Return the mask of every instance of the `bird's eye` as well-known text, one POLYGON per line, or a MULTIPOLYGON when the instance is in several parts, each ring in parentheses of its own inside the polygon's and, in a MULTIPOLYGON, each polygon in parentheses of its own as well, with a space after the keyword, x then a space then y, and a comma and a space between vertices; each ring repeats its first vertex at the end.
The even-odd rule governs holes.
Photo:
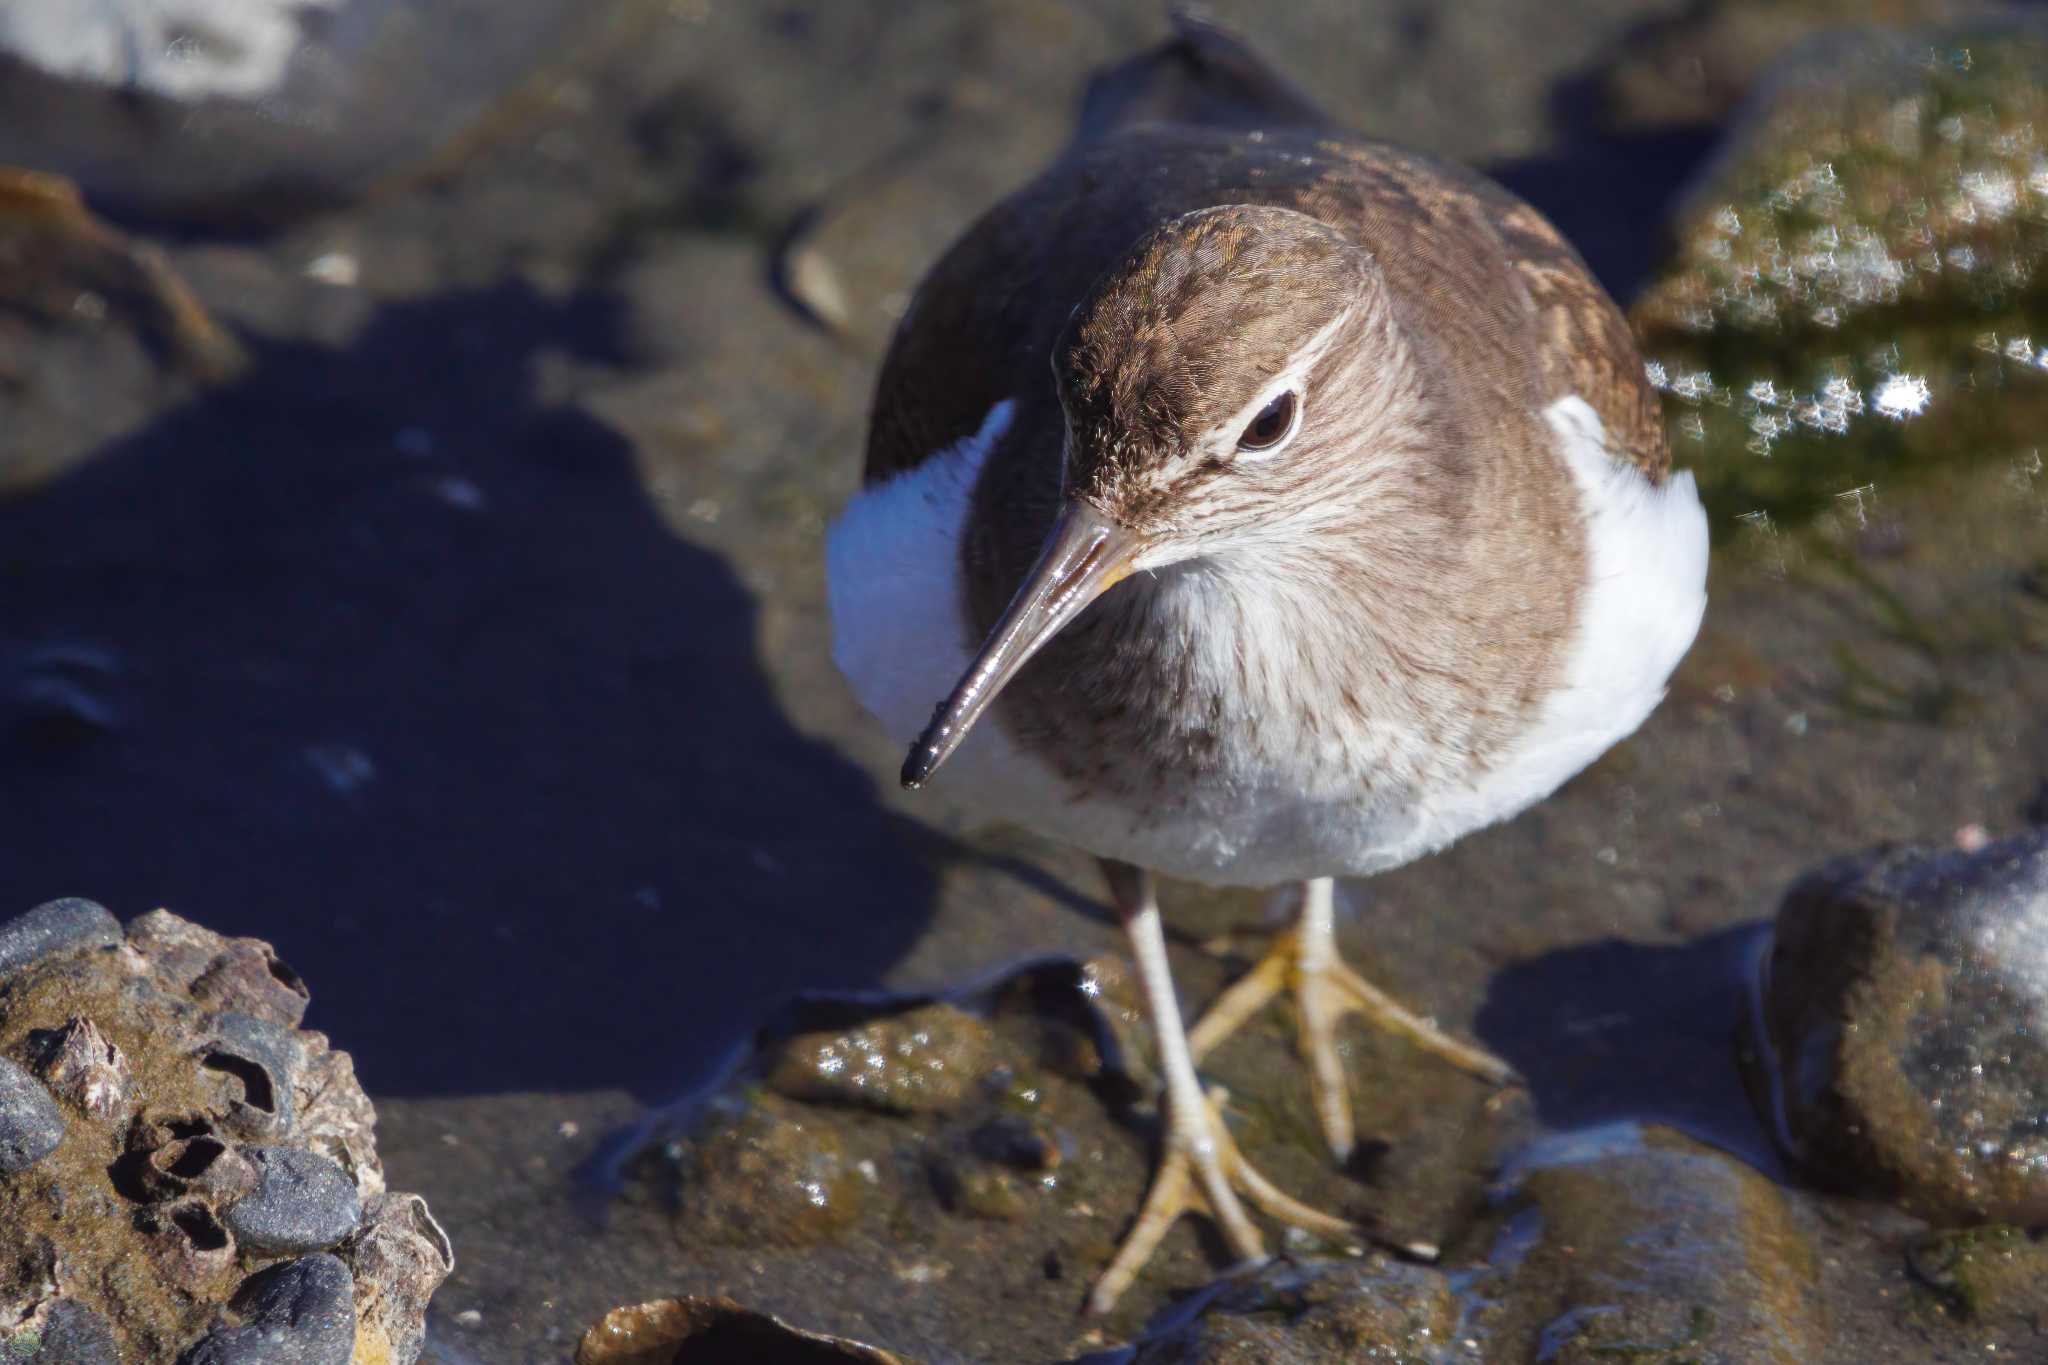
POLYGON ((1255 452, 1270 450, 1285 440, 1295 428, 1299 409, 1298 395, 1289 389, 1274 397, 1247 425, 1238 439, 1237 447, 1240 451, 1255 452))

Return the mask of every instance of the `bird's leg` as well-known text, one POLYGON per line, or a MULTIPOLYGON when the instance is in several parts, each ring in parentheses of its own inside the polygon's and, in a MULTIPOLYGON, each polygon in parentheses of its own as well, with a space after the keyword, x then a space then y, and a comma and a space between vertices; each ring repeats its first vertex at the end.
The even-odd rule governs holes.
POLYGON ((1132 947, 1165 1078, 1164 1137, 1158 1168, 1138 1217, 1114 1257, 1093 1288, 1086 1308, 1093 1313, 1107 1312, 1153 1252, 1169 1228, 1183 1213, 1200 1210, 1216 1221, 1235 1254, 1247 1262, 1264 1257, 1263 1241, 1239 1199, 1240 1193, 1271 1216, 1325 1236, 1349 1239, 1357 1234, 1351 1224, 1311 1208, 1281 1192, 1243 1158, 1216 1108, 1222 1094, 1205 1095, 1196 1076, 1174 991, 1151 873, 1130 866, 1104 861, 1104 868, 1132 947))
POLYGON ((1339 957, 1334 936, 1334 880, 1325 878, 1304 882, 1302 911, 1292 926, 1279 935, 1261 962, 1224 991, 1188 1036, 1191 1055, 1197 1060, 1243 1024, 1283 989, 1292 986, 1299 1015, 1299 1047, 1309 1064, 1316 1109, 1327 1141, 1339 1159, 1349 1158, 1356 1138, 1336 1030, 1345 1014, 1360 1012, 1375 1026, 1404 1036, 1417 1046, 1482 1079, 1498 1084, 1511 1080, 1515 1073, 1503 1059, 1455 1038, 1405 1008, 1357 974, 1339 957))

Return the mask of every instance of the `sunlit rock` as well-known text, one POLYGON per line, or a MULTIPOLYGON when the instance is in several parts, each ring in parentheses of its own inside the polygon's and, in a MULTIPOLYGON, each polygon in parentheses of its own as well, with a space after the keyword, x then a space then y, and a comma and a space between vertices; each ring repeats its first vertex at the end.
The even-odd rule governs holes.
POLYGON ((1767 1107, 1784 1144, 1816 1180, 1892 1199, 1938 1222, 2008 1221, 2032 1226, 2048 1220, 2048 830, 2036 830, 1969 853, 1892 846, 1829 864, 1796 884, 1781 907, 1760 1001, 1767 1107))
POLYGON ((1719 533, 1746 515, 1793 527, 1839 498, 1962 463, 2011 458, 2033 447, 2048 418, 2048 78, 2048 25, 2014 22, 1943 31, 1861 32, 1818 39, 1774 70, 1677 216, 1675 255, 1631 308, 1655 384, 1662 390, 1675 458, 1697 472, 1719 533))

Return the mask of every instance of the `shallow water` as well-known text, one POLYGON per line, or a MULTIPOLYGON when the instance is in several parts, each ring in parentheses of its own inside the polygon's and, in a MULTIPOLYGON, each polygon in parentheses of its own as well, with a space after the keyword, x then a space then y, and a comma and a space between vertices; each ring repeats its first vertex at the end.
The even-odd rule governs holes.
MULTIPOLYGON (((592 1223, 587 1174, 606 1134, 709 1077, 793 989, 945 990, 1050 950, 1087 958, 1121 949, 1088 861, 1015 831, 967 831, 936 788, 908 799, 890 781, 897 762, 828 664, 821 529, 854 485, 877 349, 916 274, 973 213, 1044 161, 1068 135, 1084 75, 1163 32, 1149 5, 634 6, 432 161, 336 207, 230 228, 131 207, 124 216, 248 353, 231 380, 202 386, 113 293, 106 325, 0 307, 18 336, 0 373, 0 462, 61 451, 71 467, 0 501, 0 913, 78 893, 130 916, 162 904, 220 931, 266 937, 313 985, 312 1023, 356 1056, 395 1186, 423 1190, 457 1242, 460 1267, 436 1301, 431 1359, 556 1360, 605 1307, 722 1286, 805 1325, 860 1334, 926 1359, 1052 1360, 1106 1344, 1063 1316, 1088 1272, 1024 1276, 1001 1321, 944 1304, 943 1254, 894 1245, 807 1275, 790 1261, 681 1243, 657 1200, 629 1196, 592 1223)), ((1717 536, 1706 627, 1650 724, 1534 812, 1422 863, 1339 891, 1344 950, 1368 978, 1510 1059, 1529 1081, 1531 1132, 1661 1123, 1788 1179, 1744 1091, 1735 1038, 1762 924, 1799 871, 1886 838, 1940 844, 2018 829, 2048 766, 2048 482, 2033 433, 2043 383, 2005 343, 2048 344, 2036 294, 1939 333, 1970 346, 1887 356, 1843 331, 1865 444, 1805 422, 1756 451, 1757 423, 1825 390, 1830 355, 1796 362, 1673 333, 1666 362, 1678 461, 1700 469, 1717 536), (1928 393, 1884 386, 1941 362, 1953 382, 1928 393)), ((1621 296, 1660 270, 1665 212, 1704 163, 1715 129, 1603 134, 1584 104, 1616 41, 1676 4, 1578 3, 1538 24, 1506 4, 1217 7, 1342 116, 1371 132, 1484 164, 1555 218, 1621 296)), ((1495 1230, 1423 1155, 1442 1112, 1481 1100, 1362 1041, 1387 1154, 1352 1181, 1288 1138, 1270 1173, 1487 1246, 1495 1230)), ((1847 1360, 1958 1358, 1983 1346, 1930 1308, 1908 1333, 1875 1286, 1918 1304, 1882 1212, 1799 1208, 1847 1360)), ((1198 945, 1261 918, 1261 895, 1169 887, 1175 971, 1191 1004, 1242 968, 1198 945)), ((1299 1080, 1279 1016, 1213 1061, 1271 1134, 1299 1127, 1299 1080)), ((1125 1332, 1219 1265, 1213 1240, 1183 1226, 1112 1326, 1125 1332)), ((1127 1186, 1088 1216, 1091 1238, 1112 1238, 1141 1187, 1143 1122, 1103 1120, 1103 1159, 1127 1186)))

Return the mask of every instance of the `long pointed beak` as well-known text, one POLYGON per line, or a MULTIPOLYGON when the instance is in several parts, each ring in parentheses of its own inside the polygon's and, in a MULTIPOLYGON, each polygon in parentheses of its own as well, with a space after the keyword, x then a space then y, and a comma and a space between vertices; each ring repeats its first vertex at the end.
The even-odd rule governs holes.
POLYGON ((901 772, 902 786, 913 790, 921 786, 956 749, 996 695, 1040 649, 1100 595, 1128 575, 1146 542, 1085 503, 1071 500, 1060 515, 1034 565, 970 667, 909 752, 901 772))

